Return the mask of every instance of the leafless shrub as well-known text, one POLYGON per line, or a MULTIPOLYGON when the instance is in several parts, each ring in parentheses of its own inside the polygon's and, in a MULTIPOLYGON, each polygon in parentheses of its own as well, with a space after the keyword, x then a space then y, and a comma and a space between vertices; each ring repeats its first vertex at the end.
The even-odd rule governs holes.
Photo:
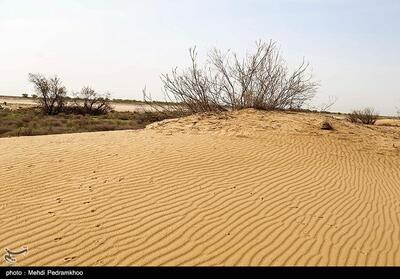
POLYGON ((66 103, 65 99, 66 97, 66 88, 62 84, 59 78, 55 76, 51 78, 47 78, 40 74, 35 74, 29 73, 29 81, 33 83, 36 91, 39 94, 38 101, 40 107, 44 113, 49 115, 53 115, 57 114, 63 110, 66 103))
POLYGON ((153 113, 155 112, 161 115, 165 118, 172 118, 184 116, 189 115, 191 112, 188 107, 181 103, 179 103, 175 102, 170 99, 168 99, 164 102, 162 102, 154 101, 151 96, 147 92, 146 88, 145 87, 142 91, 143 95, 143 100, 148 107, 143 110, 147 113, 153 113))
POLYGON ((296 109, 301 107, 314 96, 318 84, 312 81, 312 76, 308 72, 309 65, 303 61, 293 72, 289 72, 286 62, 281 56, 280 52, 275 42, 264 42, 258 41, 255 53, 248 53, 244 59, 239 59, 235 53, 228 52, 224 53, 216 49, 208 53, 208 60, 204 67, 200 68, 197 61, 197 53, 195 48, 190 50, 191 65, 186 70, 178 72, 177 68, 173 69, 171 73, 162 75, 161 79, 163 83, 165 93, 170 101, 181 104, 190 112, 201 112, 233 110, 245 108, 268 109, 296 109))
POLYGON ((320 105, 319 109, 318 110, 322 112, 326 112, 334 106, 337 101, 337 97, 335 96, 329 96, 327 102, 320 105))
POLYGON ((178 72, 177 68, 173 69, 171 74, 166 74, 161 77, 166 94, 172 102, 183 104, 189 111, 194 112, 219 111, 227 110, 225 109, 219 100, 219 92, 214 91, 215 87, 212 82, 208 73, 204 70, 199 68, 197 61, 197 53, 195 48, 189 50, 191 61, 191 66, 187 68, 187 70, 180 73, 178 72))
POLYGON ((75 105, 78 111, 83 114, 96 115, 100 115, 109 113, 112 109, 111 102, 109 94, 102 96, 94 90, 88 86, 84 87, 74 100, 75 105))
POLYGON ((347 118, 350 122, 357 123, 367 124, 374 125, 379 117, 379 113, 378 115, 373 108, 366 108, 362 110, 355 110, 350 113, 347 118))

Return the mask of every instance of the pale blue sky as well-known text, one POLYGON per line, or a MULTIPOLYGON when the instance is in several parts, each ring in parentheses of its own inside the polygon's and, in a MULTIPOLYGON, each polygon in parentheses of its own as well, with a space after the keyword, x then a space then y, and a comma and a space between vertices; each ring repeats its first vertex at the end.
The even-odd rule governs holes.
POLYGON ((159 74, 167 72, 174 66, 185 66, 188 61, 188 48, 197 44, 200 55, 204 56, 208 48, 217 47, 242 52, 253 47, 256 40, 261 39, 278 41, 284 55, 292 66, 302 61, 303 55, 311 64, 315 78, 322 83, 314 104, 324 103, 330 95, 338 98, 333 110, 344 111, 373 105, 381 114, 393 114, 400 105, 400 0, 283 0, 279 1, 267 0, 220 0, 125 1, 73 0, 0 0, 0 95, 19 95, 33 90, 27 80, 28 72, 40 72, 47 75, 58 74, 70 91, 76 91, 86 84, 100 91, 109 91, 114 98, 142 99, 141 89, 146 85, 154 97, 162 98, 159 74))

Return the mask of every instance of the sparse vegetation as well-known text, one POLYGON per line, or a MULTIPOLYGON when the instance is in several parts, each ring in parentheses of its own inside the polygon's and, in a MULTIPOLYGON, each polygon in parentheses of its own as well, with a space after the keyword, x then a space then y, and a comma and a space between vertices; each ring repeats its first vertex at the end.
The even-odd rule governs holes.
POLYGON ((23 98, 28 98, 28 94, 24 93, 22 95, 23 98))
POLYGON ((63 111, 66 103, 66 90, 65 86, 62 86, 61 80, 56 76, 51 78, 47 78, 40 74, 35 74, 29 73, 29 81, 33 83, 36 91, 39 95, 38 102, 43 113, 50 115, 55 115, 63 111))
POLYGON ((379 117, 379 114, 372 108, 366 108, 362 110, 355 110, 350 113, 347 118, 350 122, 354 123, 358 123, 370 125, 374 125, 379 117))
MULTIPOLYGON (((51 115, 56 115, 60 113, 71 113, 95 115, 99 115, 106 114, 112 111, 111 103, 109 94, 102 96, 90 87, 85 87, 80 91, 75 98, 68 97, 65 86, 63 86, 60 79, 56 76, 51 78, 47 78, 40 74, 29 74, 29 81, 33 83, 36 91, 40 94, 38 100, 39 106, 44 114, 51 115)), ((36 99, 38 95, 31 95, 36 99)), ((29 97, 26 93, 24 97, 29 97)))
POLYGON ((140 129, 151 123, 173 116, 152 112, 141 113, 135 112, 111 112, 105 115, 87 115, 60 113, 57 115, 47 115, 42 113, 41 109, 37 108, 25 108, 16 110, 4 109, 0 109, 0 137, 27 136, 54 134, 72 133, 115 130, 140 129))
POLYGON ((109 94, 102 96, 96 92, 96 91, 89 87, 84 87, 78 95, 78 96, 74 101, 75 107, 78 113, 84 114, 95 115, 99 115, 106 114, 112 111, 112 108, 109 94))
POLYGON ((185 109, 193 113, 200 112, 234 110, 246 108, 267 109, 299 109, 314 96, 318 84, 312 81, 312 76, 308 72, 308 64, 303 61, 293 72, 289 72, 287 65, 280 52, 275 42, 260 42, 257 45, 255 52, 247 55, 244 59, 239 59, 237 55, 229 52, 223 53, 219 50, 215 49, 209 53, 207 62, 202 69, 199 65, 197 59, 197 53, 195 49, 190 49, 191 64, 186 70, 179 72, 175 67, 170 74, 162 75, 162 80, 168 101, 179 104, 175 109, 185 109))

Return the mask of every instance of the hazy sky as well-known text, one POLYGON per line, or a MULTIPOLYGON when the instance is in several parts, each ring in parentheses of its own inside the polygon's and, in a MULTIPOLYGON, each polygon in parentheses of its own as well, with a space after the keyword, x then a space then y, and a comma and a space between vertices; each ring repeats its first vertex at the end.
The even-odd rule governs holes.
POLYGON ((63 80, 69 91, 76 91, 86 84, 102 92, 109 91, 114 98, 142 99, 141 89, 146 85, 154 98, 162 98, 159 74, 167 72, 174 66, 185 66, 188 62, 188 48, 196 44, 201 55, 205 55, 209 48, 216 47, 241 52, 254 46, 254 42, 259 39, 279 41, 284 56, 291 65, 299 64, 304 56, 311 64, 315 78, 322 83, 314 104, 324 103, 330 95, 338 98, 333 110, 344 111, 373 105, 381 114, 394 114, 400 102, 400 1, 396 0, 247 0, 200 0, 129 1, 69 0, 0 0, 0 95, 20 95, 25 92, 32 93, 32 88, 26 79, 29 72, 39 72, 47 75, 58 74, 63 80))

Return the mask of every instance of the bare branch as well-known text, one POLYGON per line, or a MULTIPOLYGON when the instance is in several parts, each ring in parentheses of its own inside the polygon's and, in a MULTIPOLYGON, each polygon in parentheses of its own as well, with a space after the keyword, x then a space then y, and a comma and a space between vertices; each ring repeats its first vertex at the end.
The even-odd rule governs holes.
POLYGON ((57 76, 47 79, 43 75, 39 74, 35 74, 29 73, 29 81, 33 83, 36 91, 39 95, 38 102, 43 112, 50 115, 58 114, 63 110, 66 103, 66 88, 62 85, 61 81, 57 76))
POLYGON ((255 53, 249 53, 241 60, 236 54, 228 51, 224 53, 217 49, 210 51, 204 69, 200 69, 197 62, 197 53, 195 48, 189 50, 191 65, 185 70, 180 72, 175 68, 168 74, 162 75, 161 79, 164 85, 164 90, 171 99, 186 106, 187 110, 193 112, 222 111, 229 109, 234 110, 249 107, 260 109, 287 109, 300 108, 308 101, 313 98, 318 87, 318 83, 312 81, 312 77, 308 70, 309 64, 304 61, 291 73, 281 55, 276 43, 272 41, 267 42, 257 41, 255 53))

